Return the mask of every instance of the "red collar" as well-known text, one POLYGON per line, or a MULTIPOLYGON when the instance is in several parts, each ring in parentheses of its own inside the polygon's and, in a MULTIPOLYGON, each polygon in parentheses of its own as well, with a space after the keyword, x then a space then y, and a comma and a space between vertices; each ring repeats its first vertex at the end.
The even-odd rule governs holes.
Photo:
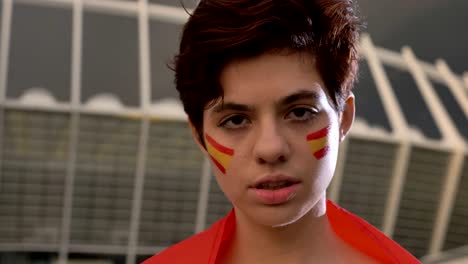
MULTIPOLYGON (((364 220, 341 208, 330 201, 327 201, 327 216, 334 231, 342 240, 357 250, 365 254, 381 263, 421 263, 409 253, 364 220)), ((162 264, 180 264, 184 263, 205 264, 216 264, 216 258, 223 253, 224 247, 232 237, 235 227, 235 213, 233 208, 227 216, 217 222, 207 230, 177 244, 156 255, 144 262, 144 264, 151 264, 155 263, 162 264)))

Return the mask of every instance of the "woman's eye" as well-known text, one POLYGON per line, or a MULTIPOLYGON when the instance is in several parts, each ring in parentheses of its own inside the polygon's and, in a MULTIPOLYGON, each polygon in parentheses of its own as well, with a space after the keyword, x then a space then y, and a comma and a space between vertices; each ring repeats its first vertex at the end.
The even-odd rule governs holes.
POLYGON ((289 119, 302 121, 303 120, 308 120, 312 118, 317 112, 309 108, 301 107, 297 108, 295 108, 289 112, 286 118, 289 119))
POLYGON ((240 128, 245 126, 248 124, 248 120, 246 117, 239 115, 234 115, 223 121, 220 125, 220 126, 231 129, 240 128))

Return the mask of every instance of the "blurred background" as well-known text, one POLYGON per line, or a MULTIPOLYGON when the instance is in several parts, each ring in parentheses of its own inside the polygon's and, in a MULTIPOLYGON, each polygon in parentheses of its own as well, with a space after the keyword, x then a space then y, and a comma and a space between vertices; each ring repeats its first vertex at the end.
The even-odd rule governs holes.
MULTIPOLYGON (((137 263, 165 248, 204 229, 228 212, 230 206, 217 186, 206 161, 193 142, 173 82, 173 73, 165 67, 177 50, 182 26, 188 17, 180 3, 191 9, 196 6, 197 0, 0 0, 0 263, 59 263, 130 264, 137 263)), ((356 88, 357 120, 340 153, 338 168, 328 192, 329 198, 376 226, 426 263, 468 263, 468 121, 468 19, 468 1, 358 0, 362 16, 368 23, 361 41, 361 74, 356 88)))

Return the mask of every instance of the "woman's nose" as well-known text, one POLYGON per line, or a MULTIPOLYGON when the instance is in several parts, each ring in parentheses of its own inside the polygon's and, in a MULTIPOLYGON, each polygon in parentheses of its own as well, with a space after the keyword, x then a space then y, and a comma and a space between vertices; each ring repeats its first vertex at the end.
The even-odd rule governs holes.
POLYGON ((277 125, 272 124, 261 127, 257 137, 255 141, 254 154, 257 162, 261 164, 271 164, 282 163, 286 162, 289 158, 290 152, 290 148, 287 140, 284 134, 281 130, 277 125))

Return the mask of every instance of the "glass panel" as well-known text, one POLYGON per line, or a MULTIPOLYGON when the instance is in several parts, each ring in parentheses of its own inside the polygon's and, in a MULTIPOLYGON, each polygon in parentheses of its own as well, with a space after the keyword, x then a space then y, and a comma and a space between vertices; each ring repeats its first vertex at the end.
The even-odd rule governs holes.
POLYGON ((110 93, 116 95, 124 105, 135 106, 139 106, 139 71, 138 48, 138 33, 137 18, 123 16, 111 15, 87 11, 84 13, 83 30, 83 51, 82 84, 82 101, 85 102, 96 94, 103 93, 110 93))
POLYGON ((447 231, 447 234, 444 246, 445 250, 461 247, 468 244, 468 179, 468 157, 465 157, 464 164, 464 168, 461 173, 461 177, 459 181, 457 192, 455 199, 449 224, 447 231))
POLYGON ((467 118, 463 112, 460 106, 447 86, 436 82, 432 82, 433 87, 451 118, 454 125, 458 130, 461 136, 466 140, 468 140, 468 125, 467 118))
POLYGON ((151 21, 150 29, 151 59, 151 65, 152 97, 153 101, 168 97, 173 98, 179 98, 178 94, 175 88, 174 79, 174 72, 168 68, 168 64, 171 65, 174 55, 178 52, 179 44, 179 39, 181 32, 182 26, 173 24, 165 23, 157 21, 151 21))
POLYGON ((384 109, 382 104, 382 100, 379 95, 376 86, 373 76, 372 76, 368 66, 367 61, 361 61, 360 66, 359 79, 355 86, 356 86, 353 91, 356 96, 355 102, 356 106, 356 116, 362 118, 367 121, 370 126, 377 126, 382 128, 388 131, 392 131, 387 115, 384 109))
POLYGON ((139 121, 107 116, 81 116, 80 124, 73 205, 70 241, 77 244, 122 245, 127 245, 128 241, 131 207, 133 196, 134 181, 138 151, 138 145, 140 126, 139 121))
POLYGON ((418 258, 428 253, 428 249, 434 225, 435 218, 440 196, 442 185, 446 175, 449 155, 450 154, 418 147, 413 147, 409 163, 405 182, 403 187, 398 216, 394 232, 394 239, 418 258))
POLYGON ((188 8, 192 9, 195 8, 198 3, 201 0, 150 0, 147 2, 152 3, 158 4, 169 5, 179 7, 185 6, 183 7, 188 8))
POLYGON ((350 137, 346 158, 341 188, 339 198, 339 204, 348 210, 356 214, 378 228, 382 228, 385 207, 396 157, 397 146, 393 144, 356 139, 350 137))
POLYGON ((194 142, 187 123, 183 122, 163 121, 155 121, 151 124, 150 133, 150 141, 148 147, 148 156, 145 180, 143 206, 139 234, 140 246, 166 247, 193 235, 194 230, 199 193, 200 178, 203 160, 201 152, 194 142))
POLYGON ((61 221, 63 206, 64 184, 68 159, 69 125, 69 115, 55 113, 6 110, 4 124, 5 129, 3 135, 2 164, 0 172, 0 235, 0 243, 42 243, 53 244, 59 242, 61 221))
POLYGON ((39 87, 47 89, 58 101, 69 101, 70 95, 71 41, 72 17, 72 13, 71 9, 61 9, 15 3, 13 10, 10 50, 7 91, 7 97, 13 98, 17 98, 28 89, 34 87, 39 87))
POLYGON ((431 139, 441 139, 441 135, 421 94, 412 75, 408 71, 404 71, 391 67, 386 66, 385 69, 387 73, 393 89, 403 112, 409 125, 420 129, 422 134, 431 139))

